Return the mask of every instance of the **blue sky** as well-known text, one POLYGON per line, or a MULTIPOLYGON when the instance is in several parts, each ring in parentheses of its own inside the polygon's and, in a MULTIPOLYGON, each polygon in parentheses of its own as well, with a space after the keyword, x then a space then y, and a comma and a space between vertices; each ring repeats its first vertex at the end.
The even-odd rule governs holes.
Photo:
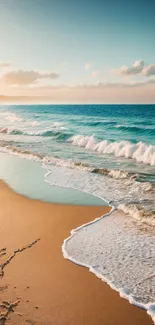
MULTIPOLYGON (((111 0, 108 1, 100 0, 93 1, 89 0, 78 1, 72 0, 0 0, 0 62, 12 62, 15 69, 30 70, 49 71, 58 73, 60 77, 49 81, 53 85, 71 85, 75 86, 83 84, 95 84, 98 82, 123 82, 119 74, 113 74, 109 71, 123 67, 124 66, 131 67, 134 62, 138 60, 143 60, 146 66, 155 65, 155 21, 154 17, 155 9, 155 1, 111 0), (84 68, 89 65, 89 69, 84 68)), ((136 73, 133 80, 138 81, 144 81, 144 76, 136 73)))

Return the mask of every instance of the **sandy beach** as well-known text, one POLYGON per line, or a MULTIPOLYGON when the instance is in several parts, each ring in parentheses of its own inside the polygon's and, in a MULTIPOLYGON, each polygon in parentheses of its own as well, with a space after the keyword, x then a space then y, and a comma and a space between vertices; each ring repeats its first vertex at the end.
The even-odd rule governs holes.
POLYGON ((150 325, 154 323, 144 310, 131 305, 127 300, 120 298, 119 294, 113 290, 85 268, 78 266, 63 258, 62 249, 63 240, 70 235, 71 230, 100 216, 110 211, 110 207, 89 207, 61 205, 40 202, 28 199, 14 192, 5 184, 1 180, 0 185, 0 260, 1 267, 0 272, 0 312, 0 324, 37 325, 98 325, 125 325, 150 325))

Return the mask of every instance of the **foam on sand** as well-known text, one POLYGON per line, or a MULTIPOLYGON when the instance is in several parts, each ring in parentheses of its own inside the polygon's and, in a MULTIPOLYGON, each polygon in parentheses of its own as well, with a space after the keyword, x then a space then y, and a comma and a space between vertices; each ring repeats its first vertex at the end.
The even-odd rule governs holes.
POLYGON ((140 205, 142 204, 137 205, 133 204, 120 204, 118 207, 118 209, 122 211, 129 216, 136 219, 137 220, 141 223, 141 220, 143 220, 143 224, 144 223, 148 225, 153 226, 155 227, 155 212, 153 211, 147 211, 140 205))
POLYGON ((113 211, 109 216, 109 214, 80 227, 71 232, 71 236, 66 239, 63 244, 62 249, 64 257, 81 266, 87 267, 90 271, 105 282, 110 285, 111 288, 119 292, 121 297, 128 299, 130 303, 146 310, 155 323, 155 271, 154 267, 155 263, 155 257, 154 253, 155 249, 155 232, 153 228, 145 228, 135 227, 133 221, 117 211, 113 211))
POLYGON ((147 204, 145 207, 146 211, 138 211, 138 204, 137 207, 137 219, 131 212, 129 216, 129 211, 134 209, 133 202, 133 198, 137 202, 141 202, 141 208, 150 196, 147 183, 138 183, 133 179, 129 182, 129 179, 108 177, 105 175, 101 176, 87 171, 71 169, 71 171, 65 167, 51 166, 46 166, 49 171, 45 179, 51 184, 66 187, 70 187, 91 193, 98 197, 111 201, 115 207, 115 211, 110 214, 72 231, 70 237, 65 240, 62 248, 64 257, 79 265, 87 267, 100 278, 104 281, 108 283, 111 287, 119 292, 121 296, 127 299, 133 304, 142 308, 146 309, 153 319, 155 318, 154 312, 155 304, 155 272, 154 268, 155 262, 155 237, 154 218, 151 211, 147 210, 147 204), (130 204, 128 211, 119 212, 122 203, 130 204), (130 184, 127 186, 126 182, 130 184))

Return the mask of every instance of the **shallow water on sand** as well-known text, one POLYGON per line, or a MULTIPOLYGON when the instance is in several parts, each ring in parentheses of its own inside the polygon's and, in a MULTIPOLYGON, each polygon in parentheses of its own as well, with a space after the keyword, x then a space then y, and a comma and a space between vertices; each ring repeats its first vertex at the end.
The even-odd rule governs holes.
POLYGON ((45 182, 44 178, 46 171, 42 167, 40 162, 36 162, 23 159, 19 157, 6 154, 0 153, 0 178, 4 180, 12 189, 21 194, 33 199, 38 199, 47 202, 58 203, 84 205, 92 205, 96 206, 101 205, 106 205, 105 201, 91 195, 82 192, 77 190, 69 189, 69 188, 64 190, 62 187, 56 186, 50 186, 49 183, 45 182))

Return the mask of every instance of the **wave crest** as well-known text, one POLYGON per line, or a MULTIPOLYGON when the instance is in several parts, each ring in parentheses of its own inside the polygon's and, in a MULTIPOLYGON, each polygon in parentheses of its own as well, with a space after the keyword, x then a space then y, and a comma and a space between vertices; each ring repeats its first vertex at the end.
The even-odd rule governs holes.
POLYGON ((69 138, 71 134, 67 132, 67 129, 63 127, 57 127, 57 128, 41 130, 42 131, 24 131, 20 129, 14 129, 4 128, 0 128, 0 133, 8 135, 7 134, 16 136, 17 135, 31 136, 52 137, 56 139, 56 140, 60 140, 64 141, 68 139, 68 136, 69 138))
POLYGON ((137 161, 137 162, 141 162, 145 164, 155 165, 155 146, 143 143, 144 142, 139 142, 136 144, 134 144, 128 141, 112 142, 107 141, 109 140, 105 140, 98 142, 97 142, 94 136, 95 135, 90 136, 76 135, 67 140, 70 143, 76 146, 83 147, 90 150, 98 152, 101 154, 112 154, 116 156, 117 157, 123 157, 133 159, 137 161))
POLYGON ((129 126, 125 125, 116 125, 115 128, 121 131, 129 132, 134 133, 151 135, 151 136, 155 135, 155 130, 154 128, 146 127, 145 128, 143 127, 136 126, 132 125, 134 126, 128 125, 129 126))

